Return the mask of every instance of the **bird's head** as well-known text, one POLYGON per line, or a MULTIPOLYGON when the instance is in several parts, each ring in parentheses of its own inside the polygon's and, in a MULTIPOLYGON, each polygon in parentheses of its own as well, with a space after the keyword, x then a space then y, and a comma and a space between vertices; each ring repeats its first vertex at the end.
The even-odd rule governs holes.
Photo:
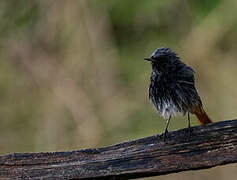
POLYGON ((152 53, 151 57, 147 58, 143 58, 146 60, 156 64, 156 63, 160 64, 161 63, 167 63, 177 58, 177 54, 169 48, 163 47, 157 49, 152 53))

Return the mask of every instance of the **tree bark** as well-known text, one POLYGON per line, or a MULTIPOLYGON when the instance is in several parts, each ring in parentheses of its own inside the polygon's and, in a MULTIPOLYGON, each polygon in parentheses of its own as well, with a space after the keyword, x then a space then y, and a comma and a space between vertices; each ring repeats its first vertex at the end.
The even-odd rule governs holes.
POLYGON ((102 148, 86 149, 68 152, 55 152, 33 153, 16 153, 3 156, 0 156, 0 179, 31 179, 107 179, 126 179, 153 176, 189 170, 204 169, 219 165, 237 162, 237 120, 229 120, 201 126, 192 127, 191 137, 189 138, 187 129, 183 129, 171 132, 169 132, 168 138, 164 143, 162 135, 157 135, 136 140, 125 142, 111 146, 102 148))

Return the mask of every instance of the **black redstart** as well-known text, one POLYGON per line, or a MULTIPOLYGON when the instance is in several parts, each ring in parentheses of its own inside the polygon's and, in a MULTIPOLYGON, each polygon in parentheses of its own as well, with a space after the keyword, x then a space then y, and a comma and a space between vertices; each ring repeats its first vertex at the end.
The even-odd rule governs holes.
POLYGON ((190 131, 190 120, 189 113, 195 114, 197 117, 201 125, 213 122, 211 120, 205 112, 203 108, 201 99, 195 87, 194 70, 189 66, 183 63, 174 51, 169 48, 162 47, 155 50, 150 58, 145 58, 145 60, 150 61, 152 66, 152 70, 150 79, 149 92, 149 98, 154 105, 160 115, 167 119, 166 127, 164 133, 164 142, 168 132, 168 127, 171 117, 180 114, 184 115, 188 112, 188 121, 189 133, 190 131))

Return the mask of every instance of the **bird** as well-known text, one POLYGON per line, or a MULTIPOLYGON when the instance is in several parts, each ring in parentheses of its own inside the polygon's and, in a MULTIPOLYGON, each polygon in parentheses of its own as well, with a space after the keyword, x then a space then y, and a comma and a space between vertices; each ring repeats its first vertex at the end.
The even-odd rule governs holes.
POLYGON ((191 134, 190 113, 196 115, 199 122, 202 125, 208 124, 213 122, 204 110, 201 99, 197 90, 195 86, 195 72, 193 68, 189 66, 182 62, 180 57, 171 49, 166 47, 162 47, 156 49, 149 58, 143 58, 147 61, 151 62, 152 70, 150 78, 150 84, 148 89, 149 93, 149 98, 152 103, 155 107, 159 114, 166 119, 166 124, 164 132, 163 131, 164 141, 168 135, 168 128, 170 121, 171 117, 179 115, 188 116, 188 123, 189 137, 191 134))

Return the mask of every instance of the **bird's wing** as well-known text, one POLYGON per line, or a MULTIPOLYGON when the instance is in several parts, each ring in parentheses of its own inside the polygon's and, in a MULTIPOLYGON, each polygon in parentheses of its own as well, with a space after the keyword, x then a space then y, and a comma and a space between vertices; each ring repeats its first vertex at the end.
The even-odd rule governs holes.
POLYGON ((198 92, 195 86, 195 82, 194 71, 191 67, 187 66, 183 68, 178 72, 177 73, 177 84, 176 84, 178 88, 183 94, 185 98, 187 104, 192 105, 197 104, 201 104, 201 100, 199 96, 198 92))
POLYGON ((194 73, 195 73, 193 69, 192 68, 188 66, 184 66, 183 68, 179 69, 179 71, 177 71, 176 76, 177 74, 176 78, 177 76, 177 82, 181 84, 181 85, 185 85, 192 86, 194 87, 195 83, 194 73))

